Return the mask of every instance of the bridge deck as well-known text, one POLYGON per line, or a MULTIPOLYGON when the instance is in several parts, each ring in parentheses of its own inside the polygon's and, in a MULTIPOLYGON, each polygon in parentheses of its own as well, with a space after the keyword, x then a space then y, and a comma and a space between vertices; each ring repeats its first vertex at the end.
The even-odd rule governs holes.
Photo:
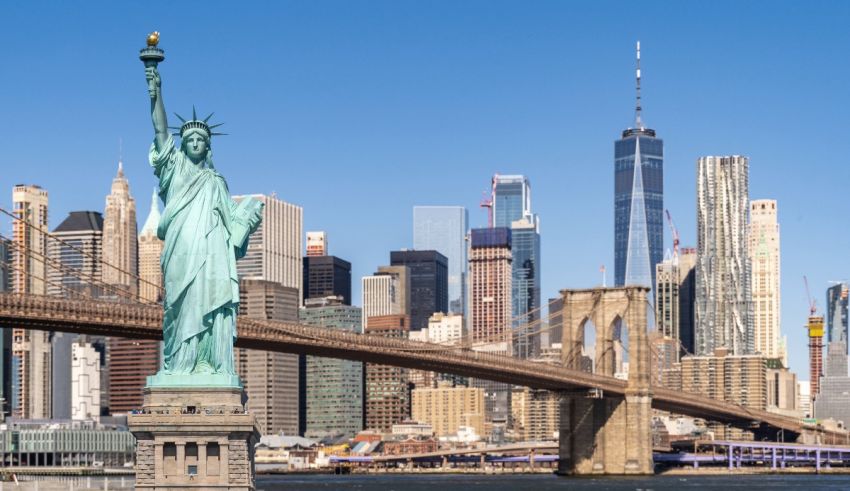
MULTIPOLYGON (((295 323, 248 319, 239 316, 237 346, 248 348, 346 359, 448 373, 555 391, 601 389, 604 394, 624 395, 627 390, 626 382, 615 378, 578 371, 551 364, 539 363, 442 345, 338 331, 295 323)), ((147 339, 161 339, 162 310, 158 306, 100 301, 84 301, 45 296, 10 294, 0 294, 0 326, 147 339)), ((653 387, 653 408, 744 427, 761 426, 800 434, 804 428, 801 422, 795 419, 666 388, 653 387)))

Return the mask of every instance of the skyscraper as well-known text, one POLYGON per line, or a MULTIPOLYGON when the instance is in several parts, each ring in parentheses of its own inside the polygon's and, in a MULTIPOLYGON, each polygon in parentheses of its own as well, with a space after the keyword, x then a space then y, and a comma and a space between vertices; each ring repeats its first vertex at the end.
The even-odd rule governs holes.
MULTIPOLYGON (((302 263, 303 209, 299 206, 287 203, 274 196, 258 195, 250 195, 264 203, 262 221, 255 233, 251 235, 246 256, 237 262, 237 269, 240 279, 260 279, 273 282, 302 291, 302 263)), ((238 203, 247 196, 234 196, 233 199, 238 203)))
POLYGON ((368 327, 368 319, 372 317, 390 315, 407 315, 409 311, 410 284, 407 266, 381 266, 374 275, 363 277, 361 293, 362 297, 363 328, 368 327))
POLYGON ((391 251, 390 256, 391 266, 407 266, 409 274, 410 288, 410 331, 418 331, 428 327, 428 320, 432 314, 439 312, 448 313, 448 269, 447 258, 436 250, 403 250, 401 251, 391 251))
MULTIPOLYGON (((13 189, 13 208, 17 219, 13 221, 13 290, 18 293, 46 295, 46 261, 48 237, 48 192, 36 185, 16 185, 13 189)), ((51 395, 50 390, 50 345, 48 332, 14 328, 12 371, 14 375, 12 383, 12 416, 24 418, 50 418, 51 395)))
MULTIPOLYGON (((0 410, 4 416, 11 414, 12 390, 12 349, 13 341, 12 334, 13 330, 9 328, 0 328, 0 410)), ((11 292, 12 278, 12 266, 11 243, 7 238, 0 237, 0 293, 11 292)))
POLYGON ((309 256, 303 258, 303 300, 336 296, 341 296, 344 304, 351 305, 351 266, 349 262, 335 256, 324 255, 320 256, 309 256))
MULTIPOLYGON (((235 360, 238 372, 249 396, 247 406, 248 410, 256 416, 258 424, 263 434, 276 434, 282 432, 289 435, 303 435, 304 424, 301 400, 303 393, 301 370, 302 357, 296 354, 282 353, 240 348, 235 350, 235 360)), ((298 290, 271 281, 244 279, 240 281, 240 314, 255 319, 297 322, 300 297, 298 290)))
POLYGON ((417 250, 436 250, 447 258, 448 264, 448 294, 449 310, 453 313, 466 314, 466 297, 465 293, 467 268, 467 253, 466 234, 468 227, 468 211, 462 206, 415 206, 413 210, 413 247, 417 250))
POLYGON ((307 237, 306 256, 326 256, 328 251, 327 242, 327 234, 323 231, 315 231, 311 232, 307 232, 307 237))
POLYGON ((783 346, 781 333, 780 286, 780 239, 776 200, 763 199, 765 200, 753 200, 750 205, 749 254, 752 271, 751 286, 752 292, 754 349, 756 353, 760 353, 768 358, 780 358, 787 367, 787 357, 783 346))
POLYGON ((106 201, 103 225, 103 280, 105 284, 114 285, 128 293, 117 295, 128 299, 137 294, 138 258, 138 250, 136 208, 135 201, 130 193, 129 184, 123 172, 122 163, 119 161, 117 174, 112 183, 110 194, 106 197, 106 201))
MULTIPOLYGON (((108 367, 109 381, 108 393, 109 399, 109 409, 112 414, 125 414, 142 406, 143 400, 143 388, 146 383, 146 376, 158 370, 160 361, 160 341, 110 337, 108 342, 110 359, 108 367)), ((150 210, 138 238, 139 297, 142 302, 151 303, 159 303, 163 294, 163 279, 160 261, 163 243, 157 236, 157 228, 160 220, 159 199, 155 188, 151 198, 150 210)))
POLYGON ((850 288, 846 282, 840 282, 827 289, 827 305, 826 309, 827 313, 827 337, 829 343, 839 341, 844 343, 846 348, 848 344, 848 293, 850 293, 850 288))
POLYGON ((694 270, 696 259, 696 251, 692 249, 683 249, 680 254, 676 253, 656 265, 655 307, 656 329, 661 336, 675 341, 674 362, 678 362, 681 355, 688 354, 693 354, 693 314, 694 292, 694 270))
MULTIPOLYGON (((325 436, 340 435, 351 438, 364 428, 364 363, 354 361, 312 356, 307 356, 305 380, 306 386, 306 418, 305 435, 309 438, 320 438, 325 436)), ((304 308, 300 309, 300 321, 306 324, 337 330, 362 333, 360 308, 341 304, 337 301, 318 301, 312 302, 308 300, 304 308)))
POLYGON ((637 42, 637 53, 635 127, 624 130, 621 138, 615 142, 614 228, 615 286, 640 285, 653 287, 655 283, 655 264, 662 261, 663 251, 663 140, 657 138, 655 130, 645 127, 643 122, 640 89, 641 74, 640 67, 640 43, 637 42))
POLYGON ((749 197, 748 192, 748 158, 740 156, 718 157, 700 157, 697 167, 697 207, 698 253, 696 272, 695 345, 696 355, 712 355, 717 348, 727 348, 732 355, 752 354, 754 350, 752 327, 751 269, 747 241, 749 197))
MULTIPOLYGON (((111 293, 96 286, 101 280, 103 218, 99 212, 89 211, 74 211, 51 232, 55 239, 48 242, 48 294, 86 300, 111 293)), ((79 336, 70 333, 54 332, 49 335, 50 343, 50 417, 60 419, 71 418, 73 413, 73 396, 72 389, 73 381, 72 358, 73 345, 79 336)), ((99 388, 96 395, 99 412, 101 393, 99 388)), ((100 387, 100 379, 95 383, 100 387)))
POLYGON ((512 275, 511 309, 515 341, 514 346, 514 355, 524 358, 536 356, 540 350, 540 336, 532 333, 541 329, 538 325, 540 304, 541 270, 539 218, 531 209, 531 189, 529 179, 521 175, 494 175, 493 180, 493 214, 495 227, 506 227, 511 229, 512 275))
POLYGON ((469 253, 469 320, 471 341, 476 344, 494 345, 496 350, 511 354, 511 335, 510 337, 512 278, 511 229, 502 227, 497 228, 472 229, 469 253))
MULTIPOLYGON (((390 432, 393 425, 401 422, 410 417, 410 397, 408 383, 408 370, 404 368, 370 363, 366 363, 366 428, 383 432, 390 432)), ((409 331, 409 315, 384 315, 368 317, 365 329, 366 334, 394 338, 407 338, 409 331)))
POLYGON ((76 298, 90 298, 106 293, 96 286, 102 279, 102 246, 104 219, 99 212, 90 211, 74 211, 57 227, 53 230, 52 235, 60 240, 51 240, 48 245, 48 294, 76 298))

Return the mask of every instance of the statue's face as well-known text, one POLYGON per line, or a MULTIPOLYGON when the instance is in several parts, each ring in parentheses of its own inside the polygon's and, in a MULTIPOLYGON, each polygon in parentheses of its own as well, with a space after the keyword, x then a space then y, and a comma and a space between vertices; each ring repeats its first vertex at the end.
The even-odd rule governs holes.
POLYGON ((208 149, 208 143, 206 138, 198 132, 192 132, 184 137, 183 145, 187 155, 193 162, 198 163, 205 159, 208 149))

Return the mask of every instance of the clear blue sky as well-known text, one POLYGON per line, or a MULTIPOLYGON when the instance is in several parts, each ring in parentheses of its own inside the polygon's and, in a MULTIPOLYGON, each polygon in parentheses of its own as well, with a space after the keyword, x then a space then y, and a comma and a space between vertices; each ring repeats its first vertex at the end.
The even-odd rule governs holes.
POLYGON ((665 141, 665 200, 687 246, 695 240, 695 161, 700 155, 741 154, 751 157, 750 197, 779 199, 782 238, 783 331, 789 338, 792 367, 807 380, 806 305, 801 275, 806 273, 821 307, 828 281, 850 277, 850 232, 847 219, 850 143, 850 2, 549 2, 449 1, 319 2, 122 2, 6 3, 0 22, 4 39, 0 102, 0 206, 10 207, 13 183, 38 183, 49 190, 52 228, 71 210, 102 210, 116 166, 119 138, 123 138, 125 167, 143 222, 155 180, 145 159, 152 134, 143 68, 137 57, 147 32, 158 29, 167 58, 161 69, 168 113, 214 112, 230 135, 213 140, 217 168, 227 177, 232 193, 271 193, 304 207, 305 230, 327 230, 332 253, 352 261, 357 299, 360 277, 389 261, 389 250, 412 246, 412 206, 430 204, 466 205, 474 227, 486 223, 477 203, 493 172, 527 174, 532 181, 534 210, 541 215, 544 300, 562 288, 598 285, 600 263, 613 272, 613 141, 633 120, 633 46, 640 38, 643 50, 644 119, 665 141))

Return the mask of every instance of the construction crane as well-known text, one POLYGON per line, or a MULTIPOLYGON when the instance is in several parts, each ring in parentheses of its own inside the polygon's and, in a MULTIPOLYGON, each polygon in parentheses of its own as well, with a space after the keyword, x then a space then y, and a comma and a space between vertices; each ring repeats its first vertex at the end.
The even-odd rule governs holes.
POLYGON ((496 180, 499 175, 495 173, 491 181, 491 187, 490 192, 484 191, 482 194, 482 198, 479 204, 480 208, 487 208, 488 228, 493 228, 494 224, 493 212, 493 208, 495 191, 496 180))
POLYGON ((671 231, 673 242, 673 257, 678 259, 679 252, 679 248, 680 240, 678 231, 675 226, 670 213, 666 208, 665 211, 666 217, 671 231))
POLYGON ((814 316, 816 312, 816 300, 811 297, 808 281, 806 275, 804 275, 803 278, 807 297, 807 301, 809 306, 809 315, 814 316))
POLYGON ((803 276, 809 308, 809 313, 808 322, 806 328, 808 332, 809 344, 810 394, 812 399, 816 398, 819 392, 819 384, 823 371, 823 346, 824 324, 824 317, 816 315, 816 302, 811 296, 807 276, 803 276))

